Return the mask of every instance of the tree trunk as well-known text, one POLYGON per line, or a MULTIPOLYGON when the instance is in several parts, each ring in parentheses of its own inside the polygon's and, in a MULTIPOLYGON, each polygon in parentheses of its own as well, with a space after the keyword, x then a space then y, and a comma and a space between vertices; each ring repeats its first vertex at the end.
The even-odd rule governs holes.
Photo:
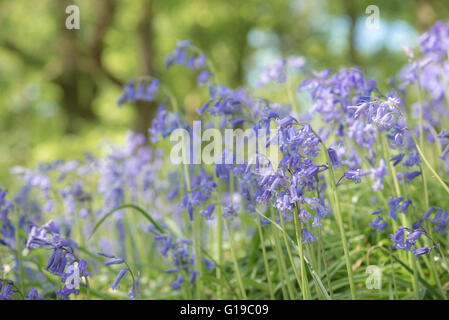
MULTIPOLYGON (((152 0, 142 0, 142 15, 139 22, 137 31, 140 56, 140 60, 139 69, 137 73, 142 76, 153 75, 154 71, 153 64, 153 34, 152 30, 153 8, 152 0)), ((136 104, 136 116, 134 128, 136 132, 145 134, 147 137, 147 131, 150 126, 151 122, 156 110, 156 102, 139 101, 136 104)))
POLYGON ((57 49, 62 65, 62 72, 54 81, 60 88, 62 92, 61 106, 64 108, 66 117, 66 132, 73 133, 78 130, 78 121, 82 119, 91 121, 95 119, 96 117, 92 109, 92 103, 97 91, 97 85, 89 74, 84 73, 81 69, 80 64, 81 58, 81 54, 78 48, 77 29, 70 30, 65 27, 65 23, 67 16, 65 12, 65 8, 72 3, 69 1, 59 1, 57 8, 59 15, 59 21, 61 32, 59 44, 57 49))

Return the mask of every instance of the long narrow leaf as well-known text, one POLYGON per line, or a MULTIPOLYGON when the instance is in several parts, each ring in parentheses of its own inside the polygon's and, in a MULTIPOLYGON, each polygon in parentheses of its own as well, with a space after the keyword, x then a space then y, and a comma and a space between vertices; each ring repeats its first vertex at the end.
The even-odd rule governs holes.
POLYGON ((131 204, 124 204, 115 208, 110 211, 98 221, 88 239, 90 239, 101 225, 103 224, 103 222, 115 212, 119 210, 128 208, 133 209, 142 214, 146 219, 150 221, 157 230, 162 233, 165 233, 164 229, 144 210, 141 208, 135 205, 131 204))

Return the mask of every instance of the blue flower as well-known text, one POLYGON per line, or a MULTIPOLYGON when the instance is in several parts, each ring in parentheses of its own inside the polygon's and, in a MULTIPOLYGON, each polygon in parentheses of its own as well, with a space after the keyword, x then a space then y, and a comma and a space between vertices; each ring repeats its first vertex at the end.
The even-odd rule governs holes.
POLYGON ((201 211, 200 214, 201 216, 205 217, 206 220, 210 220, 214 218, 213 217, 212 215, 215 208, 215 204, 211 204, 207 206, 205 210, 201 211))
POLYGON ((411 153, 404 162, 403 165, 406 167, 410 167, 415 165, 419 165, 421 162, 420 156, 418 155, 419 154, 411 153))
POLYGON ((404 174, 404 178, 407 183, 411 182, 414 179, 418 176, 421 175, 421 171, 415 171, 411 172, 408 172, 404 174))
POLYGON ((387 223, 383 221, 382 217, 379 216, 369 224, 373 229, 381 233, 383 233, 384 229, 386 228, 388 224, 387 223))
POLYGON ((402 213, 407 213, 408 211, 408 207, 411 203, 411 201, 409 200, 405 200, 401 197, 397 197, 399 198, 389 199, 388 203, 390 207, 390 211, 389 216, 396 220, 397 214, 397 212, 402 213))
POLYGON ((311 243, 316 241, 316 237, 312 235, 312 234, 309 230, 305 229, 303 229, 302 232, 302 242, 305 244, 311 244, 311 243))
POLYGON ((183 281, 183 277, 180 273, 175 281, 170 282, 170 286, 171 286, 173 290, 177 290, 180 289, 182 281, 183 281))
POLYGON ((449 219, 448 215, 447 210, 443 210, 439 209, 435 212, 435 214, 434 218, 430 220, 432 222, 431 223, 435 224, 434 230, 437 231, 442 234, 446 234, 446 228, 449 223, 449 219))
POLYGON ((0 291, 2 290, 2 286, 3 288, 3 291, 0 294, 0 300, 12 300, 11 294, 14 293, 14 290, 13 290, 11 285, 10 284, 6 282, 6 286, 5 284, 4 288, 2 283, 6 281, 1 281, 0 282, 0 291))
POLYGON ((119 288, 118 285, 119 283, 127 272, 128 272, 129 269, 128 268, 124 268, 120 270, 117 276, 111 286, 111 289, 115 290, 119 288))
POLYGON ((361 170, 362 169, 358 169, 354 170, 347 170, 342 177, 337 184, 337 186, 344 177, 345 179, 355 181, 356 185, 357 184, 361 182, 361 176, 365 175, 364 174, 361 170))
POLYGON ((198 76, 197 79, 198 84, 204 84, 208 82, 209 78, 209 72, 206 70, 202 70, 198 76))
POLYGON ((204 263, 206 264, 208 271, 210 271, 214 269, 215 267, 215 263, 206 258, 204 258, 204 263))
MULTIPOLYGON (((393 249, 398 249, 406 251, 412 251, 412 250, 415 245, 417 241, 425 231, 424 229, 415 229, 411 230, 407 228, 404 227, 399 229, 398 230, 394 235, 392 234, 390 235, 390 239, 394 242, 393 247, 393 249)), ((420 253, 419 249, 417 252, 420 253)))
POLYGON ((331 163, 334 167, 339 165, 340 164, 338 158, 336 151, 332 148, 328 148, 328 152, 331 163))
POLYGON ((42 300, 43 298, 43 296, 39 296, 38 291, 37 289, 33 288, 31 288, 28 293, 25 299, 26 300, 42 300))
POLYGON ((401 153, 391 158, 390 161, 393 161, 393 166, 395 166, 401 162, 404 157, 405 154, 401 153))

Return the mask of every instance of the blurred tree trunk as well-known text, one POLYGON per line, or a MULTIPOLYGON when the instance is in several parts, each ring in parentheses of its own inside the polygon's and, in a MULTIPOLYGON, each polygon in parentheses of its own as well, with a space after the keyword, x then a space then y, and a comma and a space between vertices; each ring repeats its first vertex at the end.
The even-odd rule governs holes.
POLYGON ((359 61, 356 48, 355 47, 355 30, 357 19, 357 11, 358 9, 356 3, 352 0, 346 0, 348 1, 344 1, 344 5, 345 11, 348 16, 350 20, 350 27, 348 35, 349 54, 350 60, 353 65, 359 65, 359 61))
POLYGON ((58 1, 58 7, 57 7, 59 22, 61 32, 57 50, 57 54, 62 67, 61 72, 53 81, 61 88, 62 96, 60 104, 65 111, 66 119, 66 131, 69 133, 77 132, 79 120, 93 121, 96 117, 92 109, 92 103, 98 89, 96 83, 89 73, 83 71, 81 65, 82 55, 79 48, 81 46, 77 37, 77 29, 70 30, 65 27, 65 23, 67 16, 65 12, 65 8, 72 3, 68 0, 58 1))
POLYGON ((247 42, 247 35, 251 27, 247 20, 242 20, 244 21, 239 21, 238 26, 239 30, 238 37, 236 37, 235 44, 238 56, 237 61, 237 69, 235 73, 235 77, 237 81, 237 85, 245 83, 244 74, 244 60, 246 56, 247 42))
MULTIPOLYGON (((154 54, 153 47, 153 30, 152 26, 153 20, 153 0, 142 0, 142 14, 139 21, 137 33, 139 50, 139 58, 140 60, 138 74, 142 76, 154 75, 153 54, 154 54)), ((136 108, 137 112, 134 127, 134 131, 140 133, 146 134, 156 110, 156 102, 138 101, 136 103, 136 108)))

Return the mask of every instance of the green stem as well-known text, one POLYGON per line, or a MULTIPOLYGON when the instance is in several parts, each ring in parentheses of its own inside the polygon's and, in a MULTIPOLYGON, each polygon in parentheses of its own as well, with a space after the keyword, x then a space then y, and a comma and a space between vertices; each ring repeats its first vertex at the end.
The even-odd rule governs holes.
POLYGON ((396 194, 396 198, 400 196, 400 187, 397 179, 395 167, 393 165, 390 160, 390 155, 385 135, 381 134, 380 133, 382 147, 384 155, 384 158, 388 165, 389 170, 391 174, 391 176, 396 194))
POLYGON ((16 207, 15 208, 16 217, 15 222, 15 234, 16 250, 17 258, 19 266, 19 286, 21 290, 21 292, 25 292, 24 279, 24 274, 23 259, 22 252, 20 244, 19 223, 19 213, 16 207))
POLYGON ((201 238, 200 221, 199 211, 194 209, 193 216, 193 230, 195 254, 194 257, 195 260, 195 264, 199 272, 199 276, 196 280, 197 284, 197 295, 199 299, 202 299, 203 295, 203 269, 201 261, 200 240, 201 238))
MULTIPOLYGON (((306 294, 304 291, 304 287, 302 283, 301 277, 294 260, 293 257, 289 243, 287 239, 286 233, 286 229, 282 213, 279 212, 280 219, 282 228, 285 231, 282 233, 283 237, 284 243, 286 247, 289 259, 294 271, 298 285, 302 291, 303 299, 306 299, 306 294)), ((302 259, 302 256, 299 258, 302 259)))
MULTIPOLYGON (((218 218, 217 229, 217 243, 218 257, 217 261, 221 266, 223 262, 223 218, 221 214, 220 214, 218 218)), ((221 280, 222 276, 222 272, 220 268, 217 268, 217 279, 221 280)), ((221 287, 219 290, 219 298, 221 298, 221 287)))
POLYGON ((231 254, 237 278, 241 293, 243 299, 247 301, 247 296, 244 287, 241 275, 236 256, 234 244, 232 236, 229 230, 228 224, 226 222, 224 223, 226 234, 230 242, 230 246, 231 254))
POLYGON ((270 299, 275 300, 273 287, 271 279, 271 275, 269 266, 266 252, 265 247, 265 242, 261 225, 260 218, 258 217, 256 218, 257 222, 257 226, 261 244, 265 268, 267 279, 269 290, 270 295, 270 299))
MULTIPOLYGON (((397 298, 397 286, 395 273, 394 268, 392 255, 391 250, 389 255, 390 259, 390 267, 391 269, 393 282, 394 294, 397 298)), ((394 295, 393 298, 395 298, 394 295)))
MULTIPOLYGON (((217 190, 218 192, 216 198, 219 205, 219 213, 217 217, 217 230, 216 228, 217 238, 216 246, 218 258, 217 259, 219 265, 222 266, 223 264, 223 215, 222 217, 223 211, 221 201, 219 195, 222 194, 219 181, 218 182, 214 174, 215 182, 218 185, 217 190)), ((217 278, 219 281, 222 277, 222 272, 221 268, 217 268, 216 273, 217 278)), ((223 299, 222 293, 222 289, 223 288, 219 287, 217 293, 218 299, 223 299)))
POLYGON ((349 251, 344 229, 343 220, 341 214, 340 204, 338 194, 336 188, 336 182, 335 175, 333 170, 331 161, 326 147, 323 141, 319 135, 312 129, 311 129, 314 134, 318 137, 323 148, 323 152, 325 153, 326 159, 328 163, 329 173, 330 180, 331 192, 333 196, 334 211, 334 215, 336 219, 343 247, 346 266, 350 286, 351 296, 352 300, 357 299, 356 297, 355 286, 353 277, 352 266, 349 254, 349 251))
MULTIPOLYGON (((278 235, 277 230, 275 230, 275 228, 273 224, 273 235, 275 243, 275 248, 277 252, 278 260, 280 264, 283 278, 285 279, 287 286, 288 294, 289 292, 290 299, 294 299, 295 296, 291 282, 290 277, 287 271, 285 260, 283 257, 282 253, 282 249, 281 242, 278 235)), ((274 222, 275 221, 274 212, 273 213, 273 209, 270 205, 271 217, 272 218, 274 222)))
POLYGON ((309 290, 309 285, 306 271, 305 266, 304 253, 303 244, 301 238, 301 224, 297 220, 299 216, 299 209, 297 205, 296 207, 296 211, 297 215, 293 218, 295 226, 295 229, 300 258, 301 268, 301 278, 303 297, 304 300, 309 300, 311 299, 309 290))
POLYGON ((318 237, 319 245, 323 259, 328 286, 329 292, 331 299, 333 299, 333 289, 332 287, 330 274, 328 268, 328 262, 324 247, 323 246, 322 240, 321 227, 319 227, 318 233, 318 237))
MULTIPOLYGON (((132 279, 132 281, 137 291, 137 285, 134 274, 132 271, 131 267, 129 265, 125 259, 124 263, 126 266, 127 267, 132 279)), ((136 295, 137 297, 137 293, 136 291, 136 295)))

